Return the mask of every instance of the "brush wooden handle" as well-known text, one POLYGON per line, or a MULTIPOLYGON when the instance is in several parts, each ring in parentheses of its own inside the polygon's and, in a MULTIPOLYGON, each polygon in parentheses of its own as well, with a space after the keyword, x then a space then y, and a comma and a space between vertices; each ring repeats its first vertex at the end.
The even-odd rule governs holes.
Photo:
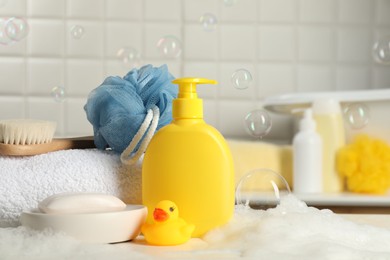
POLYGON ((91 136, 89 137, 68 138, 58 139, 53 139, 50 143, 46 143, 29 145, 13 145, 0 143, 0 155, 5 156, 29 156, 42 154, 55 151, 71 149, 81 149, 96 148, 94 144, 93 137, 91 136))

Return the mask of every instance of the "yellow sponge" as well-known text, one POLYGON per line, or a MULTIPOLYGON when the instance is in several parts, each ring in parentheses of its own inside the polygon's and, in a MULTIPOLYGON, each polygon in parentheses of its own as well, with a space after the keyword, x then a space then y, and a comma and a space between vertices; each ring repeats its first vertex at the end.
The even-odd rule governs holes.
POLYGON ((337 170, 342 176, 346 178, 348 191, 363 193, 382 194, 387 192, 390 187, 390 148, 388 144, 382 140, 371 138, 366 135, 357 135, 352 143, 342 148, 337 152, 336 161, 337 170))

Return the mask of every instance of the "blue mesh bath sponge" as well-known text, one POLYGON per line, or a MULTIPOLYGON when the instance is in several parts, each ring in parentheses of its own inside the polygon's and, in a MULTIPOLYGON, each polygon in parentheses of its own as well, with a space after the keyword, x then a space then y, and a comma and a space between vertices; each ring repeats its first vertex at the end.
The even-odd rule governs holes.
POLYGON ((89 121, 93 126, 94 134, 94 141, 97 148, 102 149, 109 147, 117 153, 122 153, 131 141, 143 122, 148 110, 156 105, 160 111, 160 118, 158 122, 157 130, 171 122, 172 118, 172 100, 177 97, 177 87, 170 82, 175 78, 169 72, 166 65, 157 68, 149 64, 138 69, 134 69, 122 78, 117 76, 115 77, 111 76, 105 79, 103 83, 89 94, 87 102, 84 107, 89 121))

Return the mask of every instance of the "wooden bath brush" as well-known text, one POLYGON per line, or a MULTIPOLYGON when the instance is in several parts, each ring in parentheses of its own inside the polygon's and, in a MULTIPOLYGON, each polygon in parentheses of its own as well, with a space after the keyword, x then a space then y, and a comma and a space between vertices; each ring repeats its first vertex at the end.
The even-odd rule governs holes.
POLYGON ((0 120, 0 155, 5 156, 28 156, 42 154, 55 151, 71 149, 78 149, 95 148, 93 137, 65 138, 57 139, 53 138, 56 128, 56 122, 38 120, 22 119, 15 119, 11 120, 0 120))

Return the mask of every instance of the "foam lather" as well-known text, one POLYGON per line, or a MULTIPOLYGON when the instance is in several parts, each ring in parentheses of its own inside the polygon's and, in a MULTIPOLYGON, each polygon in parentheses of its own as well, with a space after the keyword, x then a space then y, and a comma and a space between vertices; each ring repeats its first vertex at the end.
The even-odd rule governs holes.
POLYGON ((170 82, 175 78, 169 72, 166 65, 157 68, 149 64, 138 69, 134 69, 122 78, 118 76, 111 76, 105 79, 103 83, 89 94, 87 102, 84 107, 89 121, 93 126, 94 132, 94 141, 97 148, 102 149, 109 147, 117 153, 122 153, 129 144, 137 132, 143 122, 148 110, 154 106, 158 106, 160 113, 160 118, 158 123, 157 130, 171 122, 172 118, 172 101, 177 95, 177 87, 170 82))

